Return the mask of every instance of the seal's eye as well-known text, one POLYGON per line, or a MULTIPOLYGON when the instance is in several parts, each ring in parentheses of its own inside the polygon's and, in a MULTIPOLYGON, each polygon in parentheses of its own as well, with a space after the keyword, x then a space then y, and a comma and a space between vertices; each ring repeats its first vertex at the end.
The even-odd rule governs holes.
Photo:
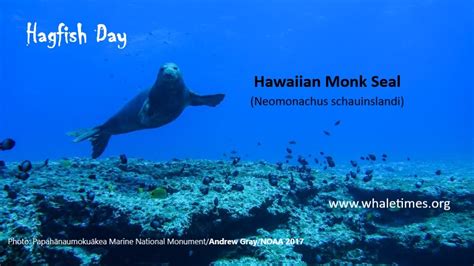
POLYGON ((173 68, 174 70, 178 70, 178 69, 175 65, 173 68))
POLYGON ((162 71, 166 68, 163 66, 162 66, 160 67, 160 71, 162 71))

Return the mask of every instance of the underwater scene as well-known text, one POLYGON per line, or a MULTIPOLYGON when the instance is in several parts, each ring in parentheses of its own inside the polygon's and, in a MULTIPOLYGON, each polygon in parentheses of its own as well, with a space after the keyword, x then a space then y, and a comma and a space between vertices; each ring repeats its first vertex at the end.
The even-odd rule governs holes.
POLYGON ((106 1, 5 0, 0 3, 0 265, 474 265, 474 197, 473 72, 474 1, 427 0, 279 0, 275 1, 157 0, 106 1))

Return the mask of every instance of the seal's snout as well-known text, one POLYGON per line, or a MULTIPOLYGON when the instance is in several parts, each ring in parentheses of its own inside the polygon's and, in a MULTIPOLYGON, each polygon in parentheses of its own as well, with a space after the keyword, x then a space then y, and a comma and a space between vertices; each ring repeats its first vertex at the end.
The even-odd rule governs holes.
POLYGON ((164 72, 163 76, 164 74, 164 76, 170 78, 178 76, 176 75, 178 74, 174 71, 170 69, 165 69, 164 72))
POLYGON ((159 76, 160 76, 165 79, 170 80, 174 80, 179 78, 180 76, 179 68, 178 68, 176 64, 172 63, 166 63, 168 64, 164 64, 160 69, 159 76))

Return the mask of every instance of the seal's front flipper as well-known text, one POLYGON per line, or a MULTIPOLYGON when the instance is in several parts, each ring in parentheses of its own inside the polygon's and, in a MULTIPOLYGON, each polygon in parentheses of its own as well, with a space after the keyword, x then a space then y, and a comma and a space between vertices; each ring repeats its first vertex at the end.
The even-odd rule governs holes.
POLYGON ((90 140, 92 144, 93 148, 92 158, 94 159, 99 157, 104 151, 108 143, 111 136, 110 134, 106 133, 103 132, 100 127, 96 127, 96 128, 86 130, 82 130, 75 132, 69 132, 68 135, 71 136, 75 137, 74 142, 80 142, 86 140, 90 140))
POLYGON ((199 106, 203 105, 215 107, 216 106, 224 99, 225 95, 223 94, 208 95, 202 96, 198 95, 194 93, 190 92, 190 105, 193 106, 199 106))

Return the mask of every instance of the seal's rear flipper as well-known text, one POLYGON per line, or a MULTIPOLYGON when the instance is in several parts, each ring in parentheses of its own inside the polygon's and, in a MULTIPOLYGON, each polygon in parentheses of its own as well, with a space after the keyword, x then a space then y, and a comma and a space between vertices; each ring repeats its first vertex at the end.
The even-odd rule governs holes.
POLYGON ((97 128, 87 129, 79 129, 79 130, 66 133, 66 135, 73 137, 75 137, 76 138, 72 141, 75 142, 80 142, 89 139, 95 135, 96 135, 99 133, 100 129, 96 127, 97 128))
POLYGON ((202 96, 196 94, 191 92, 190 95, 190 105, 193 106, 199 106, 203 105, 215 107, 216 106, 223 100, 225 95, 223 94, 208 95, 202 96))
POLYGON ((91 141, 93 148, 92 158, 95 159, 99 157, 105 150, 105 148, 106 148, 111 136, 110 134, 99 134, 90 139, 92 140, 91 141))
POLYGON ((75 137, 74 142, 80 142, 86 140, 90 140, 92 144, 93 148, 92 158, 94 159, 99 157, 104 151, 108 143, 111 136, 111 135, 103 132, 100 127, 96 127, 96 128, 86 130, 82 130, 75 132, 71 132, 67 133, 67 135, 75 137))

